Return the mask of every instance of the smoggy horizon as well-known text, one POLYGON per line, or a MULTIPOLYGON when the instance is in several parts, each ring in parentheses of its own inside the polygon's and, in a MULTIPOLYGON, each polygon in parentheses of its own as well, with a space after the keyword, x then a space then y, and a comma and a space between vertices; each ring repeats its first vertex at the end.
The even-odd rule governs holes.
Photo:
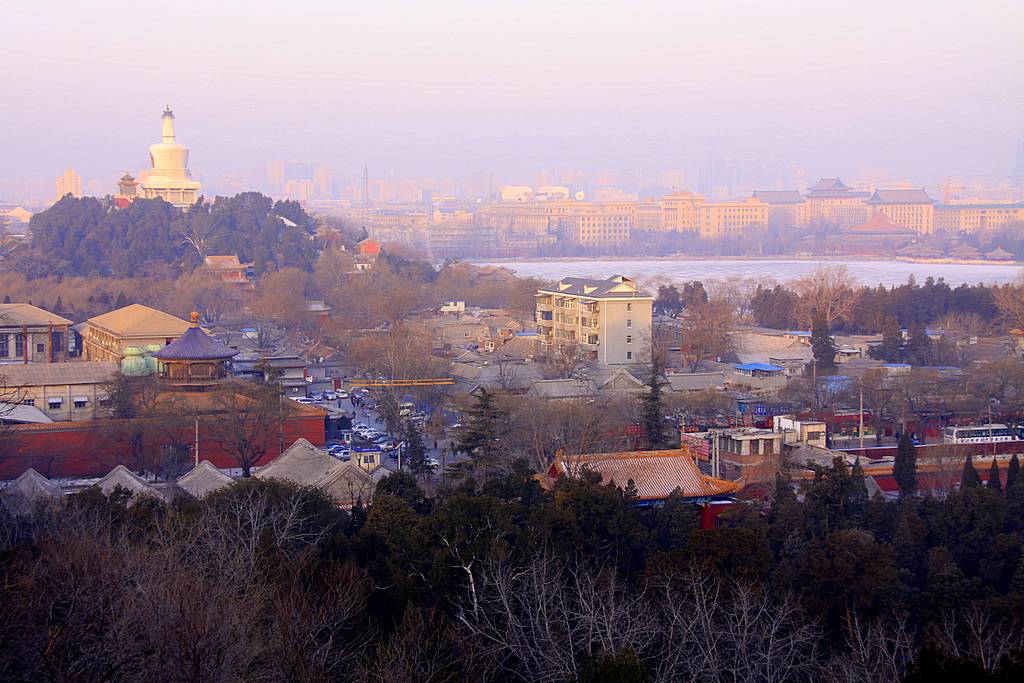
POLYGON ((539 170, 573 169, 655 182, 663 171, 682 169, 691 181, 705 159, 749 160, 786 169, 784 175, 864 177, 933 184, 948 176, 1009 174, 1024 123, 1024 53, 1024 6, 1012 0, 986 3, 986 10, 928 2, 832 4, 778 7, 757 3, 645 3, 599 8, 587 3, 518 3, 485 8, 463 1, 438 6, 409 3, 204 4, 186 0, 170 6, 83 7, 71 2, 15 2, 5 9, 11 25, 0 47, 8 99, 0 114, 0 190, 16 182, 49 183, 68 165, 88 180, 147 167, 147 146, 159 139, 160 111, 169 103, 177 115, 178 139, 191 148, 191 169, 206 180, 249 173, 275 160, 312 160, 351 177, 366 163, 378 177, 463 178, 485 168, 501 182, 532 183, 539 170))

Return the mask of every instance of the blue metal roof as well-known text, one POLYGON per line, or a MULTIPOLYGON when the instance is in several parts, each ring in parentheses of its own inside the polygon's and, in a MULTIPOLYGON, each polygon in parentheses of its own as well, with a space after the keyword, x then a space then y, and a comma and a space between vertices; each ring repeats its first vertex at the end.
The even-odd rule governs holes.
POLYGON ((765 363, 748 363, 746 364, 742 364, 734 365, 734 368, 740 370, 756 371, 775 372, 784 372, 784 367, 765 363))

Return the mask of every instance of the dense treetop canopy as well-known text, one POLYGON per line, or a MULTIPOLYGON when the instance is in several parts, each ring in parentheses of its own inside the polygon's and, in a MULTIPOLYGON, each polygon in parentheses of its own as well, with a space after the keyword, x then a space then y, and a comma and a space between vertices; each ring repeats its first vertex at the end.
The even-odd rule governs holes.
POLYGON ((310 270, 315 257, 314 222, 296 201, 275 201, 259 193, 249 192, 230 197, 217 197, 211 202, 201 201, 185 212, 159 199, 138 199, 122 210, 110 199, 65 197, 31 219, 33 241, 32 248, 18 257, 16 267, 29 275, 89 275, 132 277, 144 275, 156 264, 164 264, 175 269, 195 267, 208 255, 235 254, 244 262, 253 262, 257 273, 288 267, 310 270))

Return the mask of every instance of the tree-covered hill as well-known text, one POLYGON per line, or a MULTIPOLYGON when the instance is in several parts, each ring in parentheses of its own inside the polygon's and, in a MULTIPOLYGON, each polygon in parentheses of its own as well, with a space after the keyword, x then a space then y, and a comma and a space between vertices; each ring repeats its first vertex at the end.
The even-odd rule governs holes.
POLYGON ((21 250, 11 266, 30 276, 63 275, 92 275, 132 277, 148 274, 156 263, 176 269, 198 265, 206 255, 237 254, 242 261, 253 262, 257 273, 286 267, 311 268, 316 250, 311 238, 315 228, 314 222, 296 201, 278 201, 251 191, 231 197, 218 197, 212 202, 201 201, 186 212, 160 200, 139 199, 120 210, 111 199, 65 197, 48 209, 34 216, 31 221, 33 239, 31 249, 21 250))

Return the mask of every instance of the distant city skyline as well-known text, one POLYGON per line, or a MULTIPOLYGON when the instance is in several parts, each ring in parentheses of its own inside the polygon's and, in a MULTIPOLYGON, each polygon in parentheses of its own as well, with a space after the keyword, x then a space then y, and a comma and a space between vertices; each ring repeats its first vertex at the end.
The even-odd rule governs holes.
POLYGON ((430 8, 409 2, 349 6, 325 2, 307 2, 300 18, 270 3, 204 3, 182 0, 171 13, 160 8, 16 0, 4 9, 12 30, 0 44, 7 92, 15 94, 0 112, 0 191, 19 182, 52 193, 53 178, 70 165, 88 182, 147 167, 155 116, 169 103, 179 115, 179 135, 192 149, 192 169, 210 184, 225 176, 247 177, 275 160, 310 160, 356 178, 365 163, 378 177, 467 179, 484 169, 505 182, 531 182, 539 172, 560 168, 656 177, 681 169, 695 188, 706 159, 777 161, 812 178, 822 175, 856 178, 881 168, 892 178, 926 184, 951 176, 1008 175, 1017 164, 1016 147, 1024 130, 1024 93, 1010 85, 1024 81, 1024 5, 1012 0, 987 2, 983 13, 968 4, 862 2, 854 6, 813 3, 782 6, 753 2, 693 3, 642 2, 620 7, 568 1, 557 5, 528 1, 490 9, 485 21, 472 3, 456 2, 430 8))

